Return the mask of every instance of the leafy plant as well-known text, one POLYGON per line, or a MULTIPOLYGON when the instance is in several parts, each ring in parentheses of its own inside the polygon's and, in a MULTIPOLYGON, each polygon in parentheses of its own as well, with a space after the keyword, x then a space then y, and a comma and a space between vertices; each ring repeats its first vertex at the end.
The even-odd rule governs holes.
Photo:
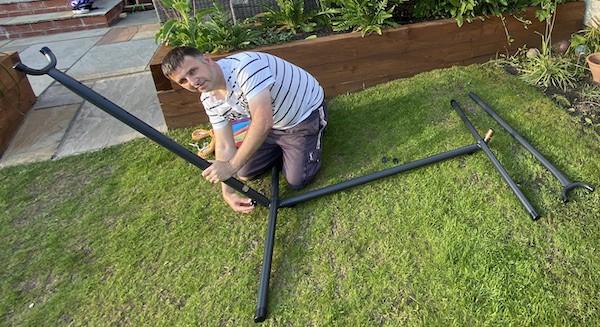
POLYGON ((487 0, 483 1, 467 0, 448 0, 444 1, 432 0, 425 0, 421 1, 417 1, 415 5, 414 12, 415 16, 423 18, 430 17, 455 18, 459 26, 462 26, 465 20, 471 22, 476 16, 483 15, 492 15, 499 16, 508 9, 521 9, 528 5, 524 1, 518 0, 514 1, 500 0, 487 0))
POLYGON ((201 30, 203 17, 214 12, 214 9, 205 9, 195 12, 191 0, 161 0, 165 7, 175 9, 176 13, 176 18, 167 20, 159 30, 155 37, 155 41, 169 45, 176 46, 190 45, 195 45, 198 39, 201 35, 201 30))
POLYGON ((367 0, 339 0, 337 3, 340 7, 333 10, 337 16, 332 17, 333 31, 345 31, 347 30, 360 31, 363 37, 374 32, 380 35, 382 34, 381 28, 398 25, 391 20, 395 5, 388 6, 388 0, 369 1, 367 0))
POLYGON ((583 29, 572 35, 569 48, 567 52, 569 54, 579 56, 579 55, 597 52, 600 52, 600 29, 596 26, 600 26, 596 19, 592 19, 595 23, 595 26, 589 26, 583 29))
POLYGON ((257 42, 260 36, 260 32, 252 29, 251 27, 238 23, 233 23, 221 6, 214 2, 214 12, 210 15, 210 19, 203 24, 202 34, 197 43, 196 47, 202 51, 214 53, 221 51, 230 51, 238 49, 245 49, 250 47, 257 42))
POLYGON ((414 12, 415 16, 420 18, 431 17, 454 18, 457 20, 459 26, 462 26, 465 16, 469 22, 475 16, 474 11, 475 5, 475 1, 471 0, 462 1, 462 0, 443 1, 429 0, 424 0, 422 1, 418 1, 415 5, 414 12))
POLYGON ((521 78, 530 84, 541 86, 546 88, 552 86, 564 90, 576 87, 577 76, 574 65, 569 58, 541 54, 538 56, 532 58, 523 63, 521 78))
POLYGON ((536 17, 542 21, 545 21, 545 29, 544 34, 535 31, 541 38, 541 47, 539 51, 533 55, 525 56, 521 69, 521 78, 530 84, 547 88, 552 86, 565 91, 576 87, 576 83, 578 78, 577 63, 572 62, 570 58, 553 53, 551 45, 552 44, 551 37, 555 22, 557 1, 555 0, 542 0, 537 3, 541 7, 536 13, 536 17))
POLYGON ((291 41, 293 39, 293 35, 291 31, 276 31, 276 28, 272 27, 264 27, 261 34, 256 41, 256 45, 259 46, 264 45, 279 44, 291 41))
POLYGON ((233 23, 219 4, 213 2, 213 8, 205 9, 194 12, 192 3, 188 0, 162 0, 163 4, 168 7, 174 8, 178 13, 181 18, 168 20, 161 28, 156 36, 156 40, 172 46, 181 46, 185 45, 195 47, 201 51, 209 53, 214 53, 220 51, 230 51, 236 49, 245 49, 258 42, 261 33, 239 23, 233 23), (208 21, 203 21, 203 16, 208 16, 208 21))
MULTIPOLYGON (((416 1, 413 12, 416 17, 425 18, 437 17, 446 18, 452 18, 456 19, 459 26, 463 25, 464 21, 470 22, 475 18, 479 16, 496 16, 501 18, 504 13, 522 10, 530 6, 542 6, 549 1, 545 0, 484 0, 480 1, 474 0, 423 0, 416 1)), ((552 15, 544 8, 542 8, 535 13, 538 19, 542 20, 552 15)), ((568 0, 562 0, 558 3, 566 2, 568 0)))
POLYGON ((292 34, 296 34, 299 31, 306 32, 310 32, 314 31, 318 24, 314 21, 317 16, 333 13, 331 12, 333 11, 326 9, 320 12, 315 11, 305 12, 304 0, 277 0, 277 8, 266 6, 267 12, 257 15, 256 19, 261 21, 266 27, 277 27, 276 32, 287 30, 291 31, 292 34))

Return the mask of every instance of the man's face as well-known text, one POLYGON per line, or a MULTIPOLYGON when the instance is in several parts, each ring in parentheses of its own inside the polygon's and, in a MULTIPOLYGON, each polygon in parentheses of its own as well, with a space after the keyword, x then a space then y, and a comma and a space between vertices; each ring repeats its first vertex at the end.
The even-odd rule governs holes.
POLYGON ((205 56, 203 60, 190 56, 185 56, 180 66, 175 69, 170 75, 169 78, 186 89, 192 92, 210 92, 214 90, 218 75, 212 61, 205 56))

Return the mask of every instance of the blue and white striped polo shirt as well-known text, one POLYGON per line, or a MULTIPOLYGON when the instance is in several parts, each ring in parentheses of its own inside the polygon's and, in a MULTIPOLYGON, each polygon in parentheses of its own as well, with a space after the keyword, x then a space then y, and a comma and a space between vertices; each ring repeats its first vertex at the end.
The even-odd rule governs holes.
POLYGON ((312 111, 318 108, 324 100, 324 92, 318 81, 307 72, 287 61, 269 54, 256 52, 243 52, 220 59, 217 63, 223 71, 227 88, 227 95, 225 100, 219 100, 213 97, 211 92, 201 94, 201 100, 203 105, 214 129, 224 128, 228 121, 244 118, 251 118, 248 105, 249 100, 265 88, 270 88, 271 100, 274 112, 274 129, 284 130, 293 127, 308 117, 312 111))

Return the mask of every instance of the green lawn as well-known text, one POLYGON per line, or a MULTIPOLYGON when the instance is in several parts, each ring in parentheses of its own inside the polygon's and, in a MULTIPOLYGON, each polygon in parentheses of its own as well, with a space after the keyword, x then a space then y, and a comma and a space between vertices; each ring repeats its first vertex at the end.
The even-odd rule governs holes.
MULTIPOLYGON (((500 325, 598 325, 600 321, 600 192, 571 191, 569 204, 561 202, 562 185, 467 96, 472 90, 571 179, 600 187, 600 136, 589 127, 585 127, 530 86, 494 67, 471 66, 432 71, 331 100, 330 125, 324 141, 324 168, 309 189, 314 189, 392 167, 392 157, 404 163, 474 143, 473 139, 451 107, 450 99, 456 99, 482 136, 490 127, 497 131, 489 145, 542 217, 533 221, 483 152, 446 161, 279 210, 278 223, 269 297, 269 315, 264 324, 306 326, 420 325, 459 326, 500 325)), ((251 326, 256 302, 268 210, 262 207, 247 215, 233 213, 220 197, 219 188, 203 180, 198 169, 144 138, 100 151, 56 161, 0 169, 0 294, 0 325, 29 326, 70 325, 251 326)), ((172 131, 168 135, 182 144, 190 143, 190 129, 172 131)), ((270 197, 269 175, 249 185, 270 197)), ((281 198, 298 194, 282 184, 281 198)))

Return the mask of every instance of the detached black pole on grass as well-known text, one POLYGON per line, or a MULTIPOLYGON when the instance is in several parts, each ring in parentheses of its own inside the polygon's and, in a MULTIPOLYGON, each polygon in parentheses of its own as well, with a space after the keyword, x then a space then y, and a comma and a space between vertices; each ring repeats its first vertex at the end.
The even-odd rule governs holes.
POLYGON ((475 94, 473 92, 469 92, 469 96, 480 106, 486 111, 486 113, 499 123, 503 128, 525 148, 537 158, 563 185, 562 196, 563 202, 568 202, 567 192, 575 188, 580 187, 592 192, 594 191, 593 187, 587 184, 579 182, 574 182, 568 178, 554 166, 528 142, 512 128, 501 118, 485 103, 475 94))
MULTIPOLYGON (((27 74, 34 75, 49 75, 69 89, 83 98, 109 114, 147 137, 190 163, 203 170, 209 167, 210 163, 169 138, 152 127, 94 91, 76 80, 55 68, 56 64, 56 58, 49 48, 44 47, 39 51, 46 56, 49 61, 48 65, 41 69, 33 69, 26 66, 19 62, 13 67, 16 69, 27 74)), ((265 207, 269 206, 269 199, 233 177, 223 182, 243 194, 249 197, 265 207)))
POLYGON ((516 195, 528 212, 533 220, 537 220, 539 216, 531 204, 517 186, 492 152, 485 141, 478 133, 462 111, 456 100, 451 100, 451 104, 469 131, 486 154, 500 173, 514 193, 516 195))
POLYGON ((322 196, 344 190, 352 187, 361 185, 369 182, 417 168, 434 163, 466 154, 471 154, 481 149, 478 144, 474 144, 445 152, 421 159, 381 171, 322 188, 315 190, 286 199, 281 200, 280 207, 290 207, 302 202, 322 196))
POLYGON ((254 322, 262 322, 266 319, 267 313, 268 288, 269 284, 275 237, 277 215, 279 207, 279 166, 275 165, 272 169, 272 196, 269 209, 269 214, 266 237, 265 244, 265 248, 262 267, 258 295, 258 301, 254 316, 254 322))

